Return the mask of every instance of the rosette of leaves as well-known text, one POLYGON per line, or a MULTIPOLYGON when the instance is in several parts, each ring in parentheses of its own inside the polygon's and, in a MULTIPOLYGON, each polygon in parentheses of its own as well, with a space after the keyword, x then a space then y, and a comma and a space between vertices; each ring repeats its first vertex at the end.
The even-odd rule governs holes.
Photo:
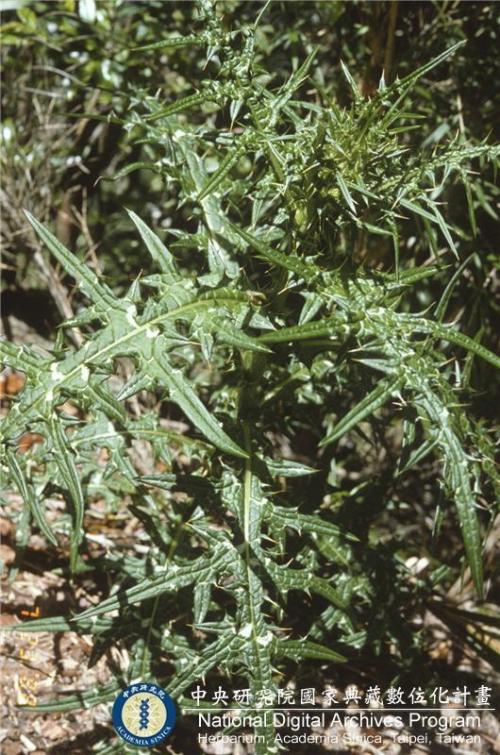
MULTIPOLYGON (((222 30, 210 4, 201 4, 209 23, 205 34, 165 40, 144 49, 145 54, 187 45, 208 46, 209 58, 218 60, 218 76, 188 98, 166 105, 153 96, 135 110, 126 126, 137 130, 137 140, 163 145, 159 169, 178 194, 179 222, 169 249, 135 213, 130 214, 158 272, 136 280, 120 298, 31 215, 34 230, 88 301, 74 320, 63 325, 50 355, 3 342, 3 361, 27 375, 26 386, 3 424, 6 469, 25 501, 22 532, 29 533, 30 521, 54 544, 67 536, 72 573, 99 568, 114 575, 110 595, 80 614, 25 623, 21 631, 72 630, 95 634, 97 651, 111 640, 128 645, 132 660, 111 685, 37 706, 36 710, 67 710, 112 699, 125 680, 156 679, 182 705, 189 706, 189 688, 213 672, 246 682, 252 691, 275 690, 286 660, 339 664, 368 640, 359 607, 374 597, 373 577, 354 562, 352 533, 336 519, 327 474, 321 474, 311 502, 304 481, 325 470, 333 447, 368 422, 383 436, 379 412, 404 414, 403 439, 393 477, 398 479, 432 453, 440 462, 444 498, 455 504, 467 562, 479 597, 484 589, 477 495, 491 464, 490 447, 456 396, 468 388, 448 365, 460 363, 457 352, 498 368, 499 357, 443 317, 463 264, 449 277, 440 262, 413 267, 400 255, 399 240, 404 222, 418 223, 431 251, 437 249, 439 235, 459 257, 462 249, 437 202, 448 181, 461 178, 472 160, 497 154, 485 145, 453 144, 428 160, 422 153, 408 155, 398 137, 408 116, 402 108, 413 84, 454 52, 454 47, 412 75, 363 100, 347 68, 344 72, 353 91, 352 109, 299 99, 313 65, 314 52, 277 91, 263 84, 262 70, 254 64, 254 36, 249 28, 239 49, 232 34, 222 30), (124 499, 143 525, 150 546, 144 558, 116 553, 89 560, 85 527, 86 507, 97 494, 116 506, 124 499), (190 428, 184 435, 162 425, 160 412, 132 413, 129 400, 144 391, 155 392, 164 406, 176 407, 190 428), (395 252, 393 269, 375 269, 353 252, 358 245, 381 237, 390 241, 395 252), (165 471, 143 474, 127 451, 137 439, 146 439, 165 471), (445 282, 438 304, 428 312, 415 311, 415 289, 430 278, 445 282), (54 488, 67 502, 66 516, 51 526, 44 511, 44 495, 54 488), (228 121, 217 127, 185 118, 210 99, 228 121), (15 453, 16 439, 28 429, 45 439, 33 460, 15 453), (283 452, 285 438, 295 443, 303 430, 310 434, 309 464, 283 452), (299 622, 292 597, 305 594, 315 609, 299 622), (76 351, 64 336, 69 328, 79 328, 85 338, 76 351), (132 375, 118 389, 116 379, 123 359, 133 365, 132 375), (66 401, 78 409, 77 418, 65 410, 66 401)), ((271 724, 258 732, 257 754, 277 751, 271 724)))

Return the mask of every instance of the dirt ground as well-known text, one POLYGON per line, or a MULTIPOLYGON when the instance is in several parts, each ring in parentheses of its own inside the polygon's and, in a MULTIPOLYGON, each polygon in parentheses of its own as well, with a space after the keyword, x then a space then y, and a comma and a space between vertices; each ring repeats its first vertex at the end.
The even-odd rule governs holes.
MULTIPOLYGON (((109 667, 110 657, 105 655, 93 666, 89 668, 92 646, 91 636, 80 636, 73 632, 26 634, 14 631, 0 632, 0 655, 2 686, 0 748, 2 755, 57 753, 87 754, 92 752, 96 744, 112 734, 109 706, 105 704, 89 709, 59 713, 30 713, 29 706, 43 700, 49 700, 62 693, 88 689, 107 683, 112 677, 109 667)), ((47 614, 62 613, 68 604, 64 580, 50 572, 19 571, 14 581, 3 580, 3 609, 0 626, 10 630, 24 621, 47 614)), ((500 725, 493 713, 485 711, 481 715, 480 744, 463 742, 457 747, 436 745, 398 744, 394 743, 395 731, 384 731, 383 746, 349 747, 332 744, 319 748, 292 749, 296 753, 311 755, 322 752, 354 753, 358 755, 400 755, 432 753, 439 755, 487 755, 500 751, 500 725)), ((205 744, 197 752, 215 755, 244 755, 249 751, 245 745, 205 744)), ((9 543, 9 522, 0 520, 4 538, 1 554, 5 564, 13 559, 14 552, 9 543)), ((193 741, 184 745, 176 737, 172 746, 167 745, 163 751, 182 755, 194 755, 193 741)), ((348 734, 354 741, 361 731, 338 729, 339 741, 348 734)), ((82 606, 89 604, 83 588, 78 599, 82 606)), ((36 561, 35 548, 27 553, 36 561)))
MULTIPOLYGON (((56 551, 48 552, 44 538, 34 533, 25 546, 18 568, 15 555, 16 531, 12 522, 24 503, 14 491, 4 491, 3 515, 0 519, 2 578, 2 607, 0 633, 1 713, 0 736, 0 752, 5 755, 52 753, 82 755, 99 751, 98 744, 113 738, 109 703, 91 708, 60 713, 33 713, 29 707, 76 691, 94 689, 113 680, 112 665, 124 666, 124 660, 116 648, 108 649, 95 664, 91 663, 93 647, 92 637, 71 632, 42 632, 26 634, 14 630, 27 620, 48 616, 65 616, 88 608, 99 599, 99 590, 93 580, 80 579, 74 586, 58 573, 57 565, 66 563, 68 555, 63 546, 56 551)), ((454 745, 396 743, 396 730, 383 730, 383 744, 345 745, 345 736, 353 740, 369 731, 338 729, 339 744, 293 746, 291 752, 301 755, 319 755, 326 752, 360 755, 462 755, 500 753, 500 725, 493 712, 482 711, 478 740, 454 745)), ((132 517, 115 515, 109 522, 99 508, 99 502, 93 502, 94 516, 86 524, 91 548, 133 550, 133 543, 138 541, 136 530, 140 523, 132 517)), ((245 744, 197 743, 195 722, 184 719, 161 751, 177 755, 246 755, 252 751, 245 744)), ((443 627, 434 618, 435 646, 432 651, 452 668, 484 672, 484 678, 492 678, 492 669, 462 649, 455 646, 443 627)), ((10 372, 4 378, 3 390, 7 396, 16 394, 23 384, 22 377, 10 372)), ((54 498, 45 502, 48 519, 58 517, 62 502, 54 498)), ((21 452, 37 441, 36 437, 23 437, 20 442, 21 452)))

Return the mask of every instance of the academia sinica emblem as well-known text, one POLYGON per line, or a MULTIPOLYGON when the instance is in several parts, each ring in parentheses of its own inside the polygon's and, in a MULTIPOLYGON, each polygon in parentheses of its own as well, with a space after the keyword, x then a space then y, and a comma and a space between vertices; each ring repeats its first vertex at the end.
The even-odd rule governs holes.
POLYGON ((175 726, 176 712, 173 700, 163 689, 154 684, 138 683, 126 688, 119 694, 114 703, 112 712, 113 726, 120 737, 130 745, 140 747, 152 747, 164 741, 170 734, 175 726))

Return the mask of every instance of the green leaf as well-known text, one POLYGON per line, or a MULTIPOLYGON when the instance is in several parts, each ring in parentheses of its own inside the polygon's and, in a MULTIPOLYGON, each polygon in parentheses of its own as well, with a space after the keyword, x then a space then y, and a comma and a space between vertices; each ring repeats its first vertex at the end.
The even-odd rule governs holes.
POLYGON ((221 321, 217 323, 216 330, 217 340, 239 348, 262 353, 271 353, 271 350, 262 343, 260 339, 254 338, 249 336, 228 322, 221 321))
POLYGON ((122 424, 126 421, 126 413, 123 406, 107 388, 105 385, 92 378, 91 378, 87 387, 87 391, 90 398, 93 399, 93 404, 99 407, 108 418, 122 424))
POLYGON ((71 618, 71 622, 80 622, 125 607, 129 607, 135 604, 168 592, 176 592, 182 587, 188 586, 204 575, 210 567, 218 569, 227 558, 227 549, 221 545, 213 554, 211 560, 201 557, 182 567, 172 564, 166 568, 156 577, 143 580, 133 587, 122 591, 104 600, 99 605, 94 606, 71 618))
POLYGON ((437 222, 455 257, 459 260, 459 255, 455 244, 452 236, 450 232, 449 227, 441 213, 437 207, 433 202, 430 206, 431 206, 437 222))
POLYGON ((475 354, 491 364, 496 368, 500 368, 500 357, 495 354, 471 338, 460 332, 453 329, 452 326, 443 325, 430 320, 415 319, 412 322, 415 332, 431 333, 433 335, 463 348, 475 354))
POLYGON ((317 321, 312 321, 299 325, 279 329, 259 336, 259 341, 266 343, 286 343, 327 337, 332 340, 346 334, 346 329, 345 320, 335 316, 330 318, 317 321))
POLYGON ((63 481, 69 492, 73 505, 74 513, 70 539, 70 553, 71 569, 76 571, 78 559, 78 548, 83 536, 83 520, 85 504, 79 476, 65 433, 57 416, 51 416, 48 425, 48 431, 54 447, 54 459, 59 469, 63 481))
POLYGON ((413 83, 427 73, 453 55, 466 44, 466 40, 461 40, 448 48, 430 61, 395 83, 398 88, 402 87, 409 83, 413 83))
POLYGON ((167 107, 161 110, 145 116, 142 118, 146 122, 150 122, 175 115, 197 106, 201 105, 209 101, 215 101, 208 92, 201 92, 178 100, 167 107))
POLYGON ((179 369, 172 368, 166 358, 162 341, 158 338, 153 345, 154 361, 151 366, 151 371, 169 390, 170 399, 180 407, 198 430, 214 445, 229 454, 243 458, 247 457, 246 453, 225 433, 213 416, 209 413, 179 369))
POLYGON ((222 662, 235 652, 236 648, 240 649, 242 644, 240 638, 228 633, 212 643, 208 644, 203 653, 199 654, 195 661, 194 661, 169 681, 168 690, 170 695, 177 699, 185 690, 195 682, 205 677, 211 669, 222 662))
POLYGON ((24 620, 19 623, 9 625, 4 627, 1 631, 27 633, 52 632, 56 633, 70 631, 74 631, 76 625, 80 631, 96 634, 112 629, 113 623, 113 619, 102 618, 72 623, 69 619, 62 617, 45 617, 40 619, 24 620))
POLYGON ((158 42, 132 48, 132 51, 139 52, 147 52, 160 49, 177 49, 189 46, 203 45, 207 44, 207 40, 202 36, 196 35, 187 35, 183 36, 179 35, 174 35, 158 42))
POLYGON ((33 349, 25 345, 12 344, 3 338, 0 338, 0 357, 2 363, 31 376, 35 377, 50 363, 50 359, 44 357, 33 349))
POLYGON ((398 392, 403 382, 402 378, 391 376, 390 378, 382 379, 374 390, 368 394, 339 421, 332 432, 327 435, 320 443, 320 447, 324 447, 335 441, 386 403, 389 398, 398 392))
POLYGON ((209 195, 213 194, 228 174, 232 168, 238 161, 243 154, 246 146, 244 141, 230 151, 223 160, 219 167, 198 194, 197 199, 200 202, 209 195))
POLYGON ((466 258, 457 269, 448 283, 436 308, 435 313, 436 319, 440 322, 442 322, 450 299, 454 289, 460 277, 472 258, 474 257, 474 253, 466 258))
POLYGON ((133 211, 127 210, 129 216, 136 226, 152 258, 166 275, 166 280, 171 283, 174 283, 180 279, 180 275, 176 268, 175 262, 172 256, 163 243, 158 237, 133 211))
POLYGON ((144 161, 137 161, 128 164, 122 169, 107 180, 106 176, 104 180, 117 181, 139 170, 148 170, 159 175, 161 172, 160 168, 157 163, 144 161))
POLYGON ((452 425, 452 413, 432 391, 429 389, 417 399, 432 423, 428 430, 430 438, 437 440, 444 460, 444 474, 450 493, 453 497, 457 510, 468 562, 476 590, 481 599, 483 592, 482 545, 475 500, 472 490, 468 458, 452 425))
POLYGON ((356 206, 347 186, 340 173, 336 173, 336 179, 341 192, 352 213, 357 216, 356 206))
POLYGON ((405 208, 410 211, 422 217, 432 223, 437 223, 437 217, 421 207, 415 202, 410 201, 406 199, 401 199, 399 203, 405 208))
POLYGON ((24 212, 37 234, 65 270, 77 280, 87 297, 104 312, 108 312, 110 308, 116 307, 118 301, 108 287, 101 283, 88 266, 83 263, 60 243, 58 239, 27 211, 24 212))
POLYGON ((296 569, 280 567, 272 563, 267 565, 270 575, 274 580, 277 588, 282 592, 286 592, 289 590, 311 591, 325 598, 336 607, 345 612, 348 607, 349 601, 325 579, 313 574, 309 571, 304 569, 300 570, 296 569))
POLYGON ((319 470, 313 468, 300 462, 296 462, 286 459, 277 460, 266 458, 264 461, 269 471, 272 476, 291 478, 304 476, 317 473, 319 470))
POLYGON ((32 487, 25 478, 15 454, 8 448, 5 453, 7 462, 12 476, 26 504, 29 506, 31 513, 42 533, 50 543, 57 547, 58 544, 57 540, 46 518, 40 501, 36 495, 32 487))
POLYGON ((287 640, 285 641, 276 641, 274 646, 274 651, 277 656, 287 657, 291 658, 297 662, 307 659, 314 659, 328 661, 334 663, 345 663, 348 659, 342 655, 321 644, 307 640, 287 640))
POLYGON ((299 532, 303 531, 330 538, 335 541, 340 537, 353 541, 358 539, 351 534, 340 529, 338 525, 332 523, 317 515, 305 514, 299 513, 297 509, 273 505, 271 509, 266 514, 270 520, 274 521, 282 527, 284 526, 292 528, 299 532))
POLYGON ((317 272, 314 267, 304 262, 295 255, 287 255, 271 249, 262 243, 254 236, 246 231, 232 224, 233 230, 253 249, 257 252, 259 257, 266 261, 295 273, 307 280, 309 280, 317 274, 317 272))
POLYGON ((407 460, 403 463, 400 463, 398 468, 397 475, 403 474, 422 460, 434 449, 437 441, 431 439, 425 441, 414 451, 409 455, 407 460))
POLYGON ((51 702, 41 703, 31 706, 20 706, 23 712, 41 713, 56 712, 65 712, 73 710, 78 710, 87 709, 114 699, 122 688, 122 685, 117 680, 104 686, 67 695, 51 702))
POLYGON ((340 63, 342 71, 356 99, 360 97, 361 95, 358 87, 348 68, 341 59, 340 63))

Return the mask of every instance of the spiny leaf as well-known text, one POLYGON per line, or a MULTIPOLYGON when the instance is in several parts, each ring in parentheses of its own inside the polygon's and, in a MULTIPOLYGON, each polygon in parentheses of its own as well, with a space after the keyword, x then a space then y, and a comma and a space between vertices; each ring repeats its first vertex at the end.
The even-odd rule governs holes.
POLYGON ((287 255, 271 249, 259 241, 256 237, 244 230, 232 224, 233 230, 252 248, 256 251, 261 258, 273 264, 288 270, 294 272, 308 280, 317 273, 313 266, 309 265, 301 260, 295 255, 287 255))
POLYGON ((146 52, 161 49, 176 49, 188 46, 201 45, 207 44, 205 37, 198 35, 176 35, 157 42, 132 48, 133 51, 140 52, 146 52))
POLYGON ((280 525, 292 528, 299 532, 303 531, 313 533, 317 535, 325 536, 335 540, 341 537, 354 542, 358 539, 348 532, 343 531, 339 526, 326 520, 318 515, 304 514, 300 513, 294 508, 288 509, 282 506, 273 505, 268 514, 269 518, 277 521, 280 525))
POLYGON ((181 277, 176 268, 175 262, 172 256, 163 243, 139 217, 133 211, 127 210, 129 216, 136 226, 145 244, 153 259, 166 275, 169 282, 174 283, 181 277))
POLYGON ((360 97, 360 92, 358 87, 348 68, 341 59, 340 63, 342 71, 356 99, 360 97))
POLYGON ((76 570, 78 558, 78 548, 83 536, 83 520, 85 504, 79 476, 68 442, 60 421, 57 417, 53 415, 48 422, 48 429, 55 451, 54 458, 64 483, 68 490, 73 504, 74 511, 73 524, 70 538, 71 552, 70 557, 72 570, 76 570))
POLYGON ((24 212, 37 234, 51 252, 64 268, 66 272, 73 276, 79 283, 83 291, 93 303, 106 312, 117 306, 117 300, 107 286, 101 283, 88 266, 82 263, 68 250, 60 243, 58 239, 27 211, 24 212))
POLYGON ((1 631, 27 633, 50 632, 59 632, 74 631, 75 625, 82 631, 86 631, 91 630, 92 634, 97 634, 103 631, 107 631, 111 629, 113 625, 113 619, 103 618, 94 619, 86 621, 76 621, 73 623, 67 618, 57 616, 55 617, 50 616, 39 619, 25 620, 18 623, 7 625, 1 631))
POLYGON ((243 141, 230 151, 223 160, 219 167, 198 194, 197 200, 201 202, 206 197, 215 192, 224 179, 243 154, 245 147, 245 142, 243 141))
POLYGON ((416 202, 405 199, 402 198, 399 203, 404 207, 410 211, 422 217, 432 223, 437 223, 437 217, 421 207, 416 202))
POLYGON ((262 344, 259 339, 249 336, 231 324, 226 322, 221 321, 217 323, 217 331, 216 329, 217 340, 237 347, 242 349, 246 349, 251 351, 265 353, 271 353, 271 349, 262 344))
POLYGON ((306 79, 310 68, 319 48, 315 47, 296 71, 292 74, 290 78, 277 93, 271 104, 272 117, 267 128, 274 126, 280 113, 292 95, 302 84, 306 79))
MULTIPOLYGON (((271 643, 274 635, 268 626, 263 614, 264 589, 261 578, 256 572, 253 565, 254 556, 260 549, 263 490, 259 479, 255 472, 254 460, 252 456, 252 439, 249 421, 244 421, 243 428, 245 447, 248 457, 245 463, 245 471, 241 490, 235 490, 236 497, 240 499, 239 513, 240 525, 244 543, 242 557, 235 562, 236 574, 243 588, 239 593, 239 621, 241 625, 239 635, 248 641, 244 644, 250 672, 251 688, 254 693, 260 689, 274 689, 271 660, 271 643)), ((256 729, 261 735, 260 753, 268 752, 274 745, 274 726, 267 723, 263 726, 256 729)))
POLYGON ((336 179, 341 192, 344 198, 352 212, 355 216, 357 215, 356 206, 354 201, 345 182, 340 173, 336 173, 336 179))
POLYGON ((434 448, 436 444, 436 440, 429 439, 425 441, 414 451, 410 454, 405 462, 399 465, 397 473, 399 475, 404 473, 424 459, 434 448))
POLYGON ((333 340, 334 338, 345 334, 346 330, 345 322, 339 317, 334 316, 330 318, 317 321, 311 321, 300 325, 282 328, 259 336, 259 341, 266 343, 286 343, 327 337, 333 340))
POLYGON ((19 345, 11 343, 3 338, 0 338, 0 358, 3 364, 9 365, 12 368, 35 376, 39 374, 40 370, 50 362, 50 359, 38 354, 35 350, 24 345, 19 345))
POLYGON ((172 368, 165 357, 161 340, 157 339, 153 347, 155 359, 151 367, 152 371, 168 388, 170 397, 173 402, 178 404, 199 431, 211 442, 217 447, 230 454, 241 457, 246 458, 247 454, 226 434, 218 423, 207 410, 194 391, 190 384, 179 369, 172 368))
POLYGON ((450 412, 433 392, 428 388, 425 394, 421 395, 418 401, 433 424, 428 430, 430 437, 437 440, 444 459, 444 473, 450 491, 454 499, 458 514, 468 562, 476 590, 480 599, 483 594, 483 579, 481 539, 475 499, 472 492, 469 468, 467 456, 452 426, 450 412))
POLYGON ((290 478, 299 477, 316 473, 320 471, 307 465, 286 459, 276 460, 267 458, 264 460, 269 471, 273 476, 290 478))
POLYGON ((200 576, 204 575, 210 566, 220 568, 227 557, 227 550, 222 546, 214 552, 210 561, 203 557, 192 561, 189 565, 181 567, 174 564, 168 567, 157 577, 145 579, 136 585, 113 596, 71 618, 72 622, 84 621, 90 618, 141 602, 167 592, 174 592, 196 581, 200 576))
POLYGON ((113 700, 117 695, 121 688, 119 681, 114 681, 100 688, 87 690, 74 694, 70 694, 52 702, 40 703, 31 706, 20 706, 23 711, 28 711, 34 713, 60 712, 85 709, 113 700))
POLYGON ((110 180, 115 182, 139 170, 148 170, 154 173, 158 174, 162 173, 160 167, 157 163, 145 161, 136 161, 128 164, 111 178, 103 180, 110 180))
POLYGON ((398 391, 403 382, 400 376, 395 377, 391 376, 390 378, 381 380, 375 389, 368 394, 339 421, 331 433, 330 433, 321 441, 320 446, 325 447, 336 440, 378 409, 386 403, 388 399, 398 391))
POLYGON ((89 396, 94 400, 95 404, 103 411, 106 416, 122 425, 126 420, 126 413, 122 405, 106 387, 106 386, 94 379, 90 379, 87 389, 89 396))
POLYGON ((437 206, 433 203, 431 206, 433 212, 436 218, 437 223, 446 239, 453 253, 458 260, 459 258, 458 252, 454 241, 449 229, 448 225, 442 215, 437 206))
POLYGON ((453 55, 466 44, 466 40, 461 40, 445 50, 437 56, 400 80, 395 82, 395 86, 399 88, 411 82, 412 83, 421 77, 453 55))
POLYGON ((266 565, 275 582, 277 588, 281 591, 295 590, 310 591, 315 593, 325 598, 335 606, 344 611, 348 608, 348 602, 343 595, 330 584, 327 580, 315 575, 304 569, 301 570, 289 568, 279 567, 273 563, 266 565))
POLYGON ((500 368, 500 357, 495 354, 471 338, 460 332, 455 330, 450 326, 443 325, 430 320, 415 319, 413 322, 415 331, 434 334, 434 336, 455 344, 475 354, 491 364, 496 368, 500 368))
POLYGON ((29 507, 34 518, 40 530, 50 543, 57 547, 58 542, 45 516, 41 503, 32 487, 25 477, 14 453, 10 449, 6 449, 6 460, 13 478, 25 502, 29 507))
POLYGON ((206 647, 203 653, 199 654, 195 661, 190 664, 184 669, 170 680, 168 686, 169 694, 176 698, 186 689, 201 678, 204 678, 210 670, 240 648, 242 644, 241 639, 233 634, 227 634, 222 636, 217 640, 206 647))
POLYGON ((211 574, 207 574, 207 580, 197 583, 194 590, 193 611, 195 624, 199 625, 205 618, 209 607, 212 590, 212 581, 215 575, 211 574))
POLYGON ((307 640, 287 640, 277 642, 274 646, 274 651, 277 655, 291 658, 297 662, 299 662, 306 658, 322 660, 337 663, 345 663, 348 659, 342 655, 321 644, 307 640))
POLYGON ((196 106, 201 105, 209 101, 213 101, 213 99, 208 93, 204 92, 183 98, 173 103, 169 106, 161 110, 145 116, 142 118, 146 122, 151 122, 177 114, 196 106))

